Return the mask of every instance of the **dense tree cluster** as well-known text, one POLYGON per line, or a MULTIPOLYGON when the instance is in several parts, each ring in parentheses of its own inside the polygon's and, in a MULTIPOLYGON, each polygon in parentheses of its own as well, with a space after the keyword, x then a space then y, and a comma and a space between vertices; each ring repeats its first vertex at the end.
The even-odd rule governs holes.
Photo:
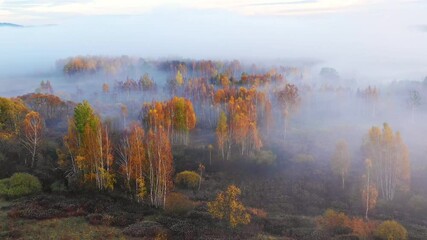
POLYGON ((142 120, 144 125, 148 128, 156 129, 163 128, 173 144, 189 144, 189 131, 196 127, 196 115, 191 101, 187 99, 178 97, 174 97, 168 101, 160 102, 153 102, 149 104, 145 104, 142 112, 143 116, 142 120))
MULTIPOLYGON (((130 92, 143 91, 155 91, 157 87, 155 83, 152 78, 147 74, 147 73, 140 77, 138 81, 132 80, 134 79, 129 78, 125 81, 117 82, 115 87, 117 90, 125 92, 129 94, 130 92)), ((109 92, 106 90, 104 90, 104 92, 109 92)))
POLYGON ((26 115, 29 110, 28 109, 23 102, 19 99, 12 98, 12 99, 0 97, 0 138, 10 138, 18 135, 23 121, 26 115))
POLYGON ((379 190, 381 197, 387 200, 393 200, 397 189, 405 190, 409 190, 410 174, 410 165, 408 151, 406 145, 404 144, 399 132, 394 133, 390 126, 386 122, 381 130, 379 127, 372 127, 369 132, 364 147, 367 156, 372 162, 372 172, 375 183, 379 190))
POLYGON ((96 73, 102 71, 109 74, 115 74, 121 71, 130 66, 135 65, 138 61, 129 57, 125 56, 114 58, 94 56, 79 56, 59 61, 58 64, 62 69, 65 74, 71 75, 87 73, 96 73))
MULTIPOLYGON (((59 63, 67 78, 85 81, 84 74, 102 77, 102 83, 91 82, 94 86, 78 88, 76 93, 54 92, 50 81, 43 81, 35 92, 15 98, 0 98, 0 165, 0 174, 6 178, 19 171, 29 172, 40 178, 44 189, 55 189, 96 191, 126 196, 140 206, 146 204, 166 211, 149 209, 160 216, 184 217, 186 221, 170 224, 172 229, 206 216, 225 221, 234 233, 247 228, 238 226, 249 224, 252 230, 261 225, 269 234, 299 239, 311 239, 294 230, 293 225, 311 221, 311 236, 320 239, 357 239, 389 238, 388 232, 400 239, 408 238, 403 227, 394 223, 386 222, 380 225, 375 219, 406 219, 411 213, 420 214, 426 209, 422 187, 418 187, 417 196, 408 191, 412 181, 408 149, 399 132, 394 132, 388 124, 368 129, 377 117, 390 117, 397 113, 384 116, 385 109, 397 109, 397 100, 388 96, 393 90, 368 86, 355 91, 332 68, 323 68, 316 83, 305 82, 305 69, 296 67, 244 65, 238 61, 185 60, 169 61, 148 61, 126 57, 115 58, 99 57, 74 57, 59 63), (358 215, 353 217, 330 209, 320 218, 308 217, 296 220, 296 214, 318 215, 330 207, 358 215), (286 216, 275 219, 275 211, 284 212, 286 216), (367 132, 360 152, 361 133, 367 132), (81 103, 63 100, 59 96, 81 103), (225 191, 215 191, 228 185, 225 191), (362 109, 360 116, 354 110, 362 109)), ((400 91, 399 102, 412 116, 412 122, 416 121, 417 111, 421 111, 423 90, 412 86, 400 91)), ((408 145, 413 143, 403 128, 408 145)), ((251 239, 246 235, 240 239, 251 239)))

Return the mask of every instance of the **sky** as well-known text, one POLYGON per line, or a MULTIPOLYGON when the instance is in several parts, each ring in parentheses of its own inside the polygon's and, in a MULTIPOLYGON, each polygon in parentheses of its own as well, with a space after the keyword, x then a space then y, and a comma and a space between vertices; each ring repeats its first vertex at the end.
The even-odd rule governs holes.
POLYGON ((20 29, 1 27, 0 32, 0 76, 5 75, 9 76, 18 72, 40 72, 54 65, 55 59, 78 55, 126 55, 155 58, 166 57, 267 60, 288 59, 312 59, 326 65, 337 68, 340 72, 351 77, 369 77, 384 81, 407 79, 419 80, 427 74, 427 0, 234 0, 158 0, 154 1, 140 0, 0 0, 0 22, 8 22, 28 26, 20 29))

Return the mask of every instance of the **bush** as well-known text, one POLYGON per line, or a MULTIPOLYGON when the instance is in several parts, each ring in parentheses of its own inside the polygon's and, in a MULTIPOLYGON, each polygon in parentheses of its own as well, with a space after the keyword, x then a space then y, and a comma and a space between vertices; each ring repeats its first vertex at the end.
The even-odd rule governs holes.
POLYGON ((171 215, 182 215, 186 214, 191 211, 194 207, 194 203, 186 196, 180 193, 172 193, 166 198, 165 212, 171 215))
POLYGON ((8 198, 17 198, 41 192, 42 186, 38 178, 27 173, 16 173, 8 179, 4 179, 0 180, 0 196, 8 198))
POLYGON ((198 187, 200 179, 200 175, 193 171, 184 171, 179 173, 178 173, 175 179, 176 184, 182 187, 191 189, 195 189, 198 187))
POLYGON ((370 239, 373 235, 373 233, 375 229, 377 226, 377 222, 375 221, 365 221, 364 219, 355 217, 356 218, 352 218, 350 223, 349 225, 352 230, 353 234, 354 235, 358 236, 361 239, 370 239))
POLYGON ((402 225, 395 221, 385 221, 379 225, 375 232, 375 237, 376 237, 383 240, 406 240, 408 239, 408 235, 407 231, 402 225))
POLYGON ((332 235, 335 235, 348 234, 352 232, 352 229, 350 227, 351 220, 348 216, 341 212, 337 212, 331 209, 327 209, 329 210, 326 210, 322 217, 321 217, 317 220, 318 224, 318 227, 327 231, 332 235))

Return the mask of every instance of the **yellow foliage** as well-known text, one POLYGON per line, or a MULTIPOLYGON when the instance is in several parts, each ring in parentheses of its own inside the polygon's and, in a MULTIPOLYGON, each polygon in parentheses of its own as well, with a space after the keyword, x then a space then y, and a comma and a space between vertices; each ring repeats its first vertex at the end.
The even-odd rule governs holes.
POLYGON ((222 220, 228 221, 229 226, 233 228, 237 227, 237 225, 242 224, 249 224, 251 219, 250 215, 247 211, 245 207, 238 199, 238 197, 241 193, 240 189, 234 185, 230 185, 225 192, 220 192, 216 197, 215 201, 208 203, 208 210, 212 217, 222 220))
POLYGON ((326 210, 322 217, 319 218, 317 222, 320 228, 324 229, 328 231, 333 231, 334 229, 349 226, 350 220, 348 216, 341 212, 337 212, 331 209, 327 209, 329 210, 326 210))
POLYGON ((178 86, 182 86, 184 82, 183 76, 182 75, 180 71, 178 69, 176 76, 176 82, 178 86))
POLYGON ((375 236, 380 239, 387 240, 406 240, 408 239, 408 235, 407 231, 402 225, 395 221, 385 221, 379 225, 375 232, 375 236))
POLYGON ((176 184, 187 187, 188 188, 197 188, 200 180, 201 179, 200 175, 193 171, 184 171, 179 173, 178 173, 175 179, 176 184))
POLYGON ((137 189, 137 198, 141 200, 146 196, 147 192, 144 178, 142 177, 136 179, 137 189))

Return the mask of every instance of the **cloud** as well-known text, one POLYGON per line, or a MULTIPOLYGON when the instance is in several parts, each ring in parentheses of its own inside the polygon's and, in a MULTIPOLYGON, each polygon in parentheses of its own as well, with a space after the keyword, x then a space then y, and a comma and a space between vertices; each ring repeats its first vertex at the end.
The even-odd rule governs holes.
POLYGON ((251 3, 245 5, 247 6, 277 6, 284 5, 301 4, 306 4, 318 2, 318 0, 300 0, 298 1, 289 1, 271 2, 267 2, 251 3))
MULTIPOLYGON (((251 1, 237 0, 233 1, 221 0, 215 1, 199 1, 192 4, 191 6, 195 8, 200 8, 221 9, 239 13, 245 15, 280 15, 284 16, 289 15, 306 15, 322 13, 330 13, 343 11, 369 5, 386 2, 383 0, 306 0, 283 0, 279 1, 269 0, 255 0, 251 1)), ((397 0, 388 0, 391 1, 399 1, 397 0)))
POLYGON ((52 20, 61 21, 59 15, 67 17, 87 15, 132 15, 143 14, 157 8, 162 7, 181 9, 209 9, 226 11, 244 15, 305 15, 323 13, 330 13, 342 11, 379 3, 387 4, 395 1, 406 2, 409 0, 311 0, 205 0, 158 0, 154 1, 142 0, 34 0, 0 0, 0 17, 3 21, 24 20, 30 21, 35 20, 52 20))

